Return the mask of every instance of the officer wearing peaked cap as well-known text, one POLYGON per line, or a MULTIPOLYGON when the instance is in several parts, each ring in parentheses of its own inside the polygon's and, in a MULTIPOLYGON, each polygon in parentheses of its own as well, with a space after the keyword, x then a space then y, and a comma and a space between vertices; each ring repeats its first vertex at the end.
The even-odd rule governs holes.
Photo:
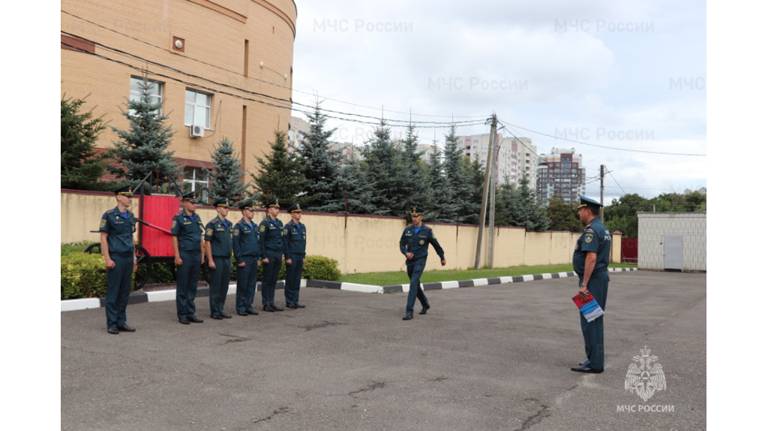
POLYGON ((241 219, 233 228, 233 242, 235 258, 237 263, 236 313, 241 316, 256 315, 259 313, 252 307, 256 291, 257 275, 261 249, 260 244, 261 239, 257 225, 253 222, 254 212, 253 204, 251 199, 247 199, 240 202, 238 206, 243 214, 241 219))
POLYGON ((291 221, 285 224, 283 236, 285 249, 284 253, 286 265, 285 295, 286 307, 292 309, 306 308, 305 306, 299 303, 299 298, 300 284, 306 252, 306 243, 307 233, 306 226, 301 222, 302 212, 301 206, 297 203, 290 208, 291 221))
POLYGON ((413 309, 416 298, 418 298, 422 306, 421 314, 426 314, 430 306, 421 286, 420 278, 425 268, 429 245, 432 245, 440 258, 442 267, 446 265, 445 255, 443 250, 433 233, 431 228, 422 223, 423 212, 414 207, 411 213, 412 223, 405 228, 400 240, 400 251, 406 258, 407 273, 410 280, 408 296, 405 313, 403 320, 411 320, 413 316, 413 309))
POLYGON ((282 222, 277 218, 280 208, 278 200, 274 199, 266 204, 267 217, 260 223, 259 230, 261 237, 261 255, 264 268, 262 286, 262 300, 263 310, 268 312, 283 311, 283 309, 275 305, 274 300, 274 296, 278 275, 282 262, 282 257, 284 253, 284 234, 282 222))
POLYGON ((224 312, 224 306, 228 290, 231 267, 232 243, 232 224, 227 218, 229 207, 228 201, 224 198, 220 198, 213 201, 217 216, 208 223, 205 230, 206 255, 210 272, 209 284, 210 288, 209 297, 210 317, 217 320, 232 318, 224 312))
POLYGON ((177 316, 180 323, 187 325, 191 323, 201 323, 204 321, 196 316, 195 300, 200 272, 204 257, 203 253, 204 245, 203 234, 204 228, 201 220, 196 211, 196 203, 193 191, 182 195, 181 203, 182 209, 173 219, 171 230, 173 237, 173 245, 177 270, 176 277, 176 294, 177 316))
MULTIPOLYGON (((579 293, 584 295, 591 293, 600 306, 605 310, 609 280, 608 269, 611 245, 611 236, 599 216, 602 205, 598 202, 585 196, 580 196, 580 203, 577 210, 579 219, 586 226, 577 242, 573 257, 573 267, 579 278, 579 293)), ((604 368, 604 334, 603 329, 604 315, 588 323, 580 313, 581 328, 584 340, 587 359, 577 367, 571 368, 572 371, 586 373, 602 373, 604 368)))
POLYGON ((116 207, 107 211, 102 215, 99 229, 102 255, 107 271, 106 316, 108 333, 115 334, 122 332, 134 332, 135 329, 127 324, 126 310, 132 285, 131 275, 135 269, 136 261, 134 248, 133 235, 136 229, 136 219, 130 210, 132 193, 130 187, 126 186, 115 189, 116 207))

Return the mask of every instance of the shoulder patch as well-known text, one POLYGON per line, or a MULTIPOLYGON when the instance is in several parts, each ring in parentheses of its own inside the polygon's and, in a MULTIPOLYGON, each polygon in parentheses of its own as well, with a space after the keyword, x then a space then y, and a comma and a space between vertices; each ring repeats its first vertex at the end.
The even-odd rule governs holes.
POLYGON ((107 222, 106 218, 102 218, 100 222, 100 228, 102 228, 106 227, 107 223, 107 222))
POLYGON ((585 242, 587 243, 591 243, 593 240, 594 235, 591 233, 586 233, 584 239, 585 242))
POLYGON ((214 233, 214 229, 209 227, 209 228, 206 229, 206 235, 208 236, 212 236, 214 233))
POLYGON ((263 233, 266 231, 266 226, 265 224, 261 224, 259 228, 259 231, 263 233))

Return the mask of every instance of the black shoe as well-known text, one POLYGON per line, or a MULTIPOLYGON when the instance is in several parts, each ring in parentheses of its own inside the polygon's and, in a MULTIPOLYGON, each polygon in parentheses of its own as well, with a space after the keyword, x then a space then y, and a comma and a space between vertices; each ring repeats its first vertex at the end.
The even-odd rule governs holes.
POLYGON ((247 314, 252 315, 258 315, 258 312, 254 309, 249 309, 248 311, 247 309, 247 314))
POLYGON ((220 317, 224 319, 231 319, 232 317, 232 315, 225 314, 221 314, 221 316, 220 317))
POLYGON ((223 318, 223 316, 219 315, 211 315, 210 317, 215 320, 222 320, 223 318))
POLYGON ((291 309, 296 309, 298 308, 297 305, 293 304, 286 304, 286 308, 291 309))
POLYGON ((179 318, 178 320, 180 324, 189 325, 191 321, 186 318, 179 318))
POLYGON ((246 312, 242 312, 238 311, 237 314, 240 316, 247 316, 250 315, 246 312))
POLYGON ((285 310, 284 309, 276 306, 274 305, 271 306, 273 310, 274 311, 280 312, 285 310))
POLYGON ((136 329, 126 324, 123 324, 118 326, 118 330, 121 332, 135 332, 136 330, 136 329))
POLYGON ((188 318, 189 321, 193 323, 203 323, 203 320, 198 318, 197 316, 193 315, 188 318))
POLYGON ((302 304, 296 303, 295 305, 294 303, 294 308, 299 309, 307 308, 306 307, 306 306, 302 304))
POLYGON ((579 367, 571 368, 571 371, 585 373, 589 373, 598 374, 603 372, 603 369, 592 368, 588 366, 581 366, 583 367, 579 367))
POLYGON ((428 305, 423 306, 419 314, 423 315, 427 314, 427 309, 428 311, 431 307, 427 304, 428 305))
POLYGON ((109 327, 107 330, 108 333, 111 334, 119 334, 119 329, 116 327, 109 327))
POLYGON ((588 367, 590 363, 591 362, 587 359, 577 365, 581 368, 585 367, 588 367))
POLYGON ((274 312, 275 310, 273 306, 271 305, 264 305, 263 307, 263 311, 270 312, 274 312))
POLYGON ((413 313, 411 312, 407 312, 402 319, 403 320, 412 320, 413 318, 413 313))

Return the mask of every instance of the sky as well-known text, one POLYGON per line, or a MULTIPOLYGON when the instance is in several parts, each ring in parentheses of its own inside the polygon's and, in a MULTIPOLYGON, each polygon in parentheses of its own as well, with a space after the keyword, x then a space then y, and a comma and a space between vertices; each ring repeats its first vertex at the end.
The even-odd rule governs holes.
MULTIPOLYGON (((474 0, 469 2, 374 0, 356 2, 336 0, 297 0, 298 16, 294 52, 293 99, 309 105, 320 99, 323 108, 380 117, 421 121, 462 121, 488 118, 493 112, 507 125, 504 133, 531 138, 539 153, 549 153, 553 147, 576 149, 583 157, 587 178, 598 176, 601 163, 611 172, 606 178, 606 203, 628 192, 648 197, 706 186, 706 157, 697 156, 672 156, 613 150, 565 141, 527 131, 520 127, 589 144, 635 150, 696 154, 706 154, 706 10, 704 1, 539 0, 534 2, 474 0)), ((328 125, 338 128, 332 139, 362 145, 372 134, 374 126, 331 120, 328 125)), ((421 143, 443 145, 446 128, 421 128, 418 132, 421 143)), ((457 134, 489 133, 489 125, 459 127, 457 134)), ((599 182, 587 183, 587 195, 599 196, 599 182)), ((400 136, 404 130, 394 127, 393 136, 400 136)))

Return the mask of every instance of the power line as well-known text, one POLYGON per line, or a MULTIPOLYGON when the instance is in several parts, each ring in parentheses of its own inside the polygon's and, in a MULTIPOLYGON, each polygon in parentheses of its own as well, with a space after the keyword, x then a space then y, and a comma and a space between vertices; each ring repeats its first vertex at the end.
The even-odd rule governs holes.
POLYGON ((610 171, 608 172, 611 177, 616 185, 622 190, 622 193, 626 194, 626 193, 623 188, 618 182, 615 178, 612 173, 612 171, 610 171))
MULTIPOLYGON (((143 72, 191 86, 214 93, 223 94, 258 103, 283 109, 292 109, 297 112, 310 115, 314 112, 274 103, 267 101, 244 96, 194 83, 162 73, 151 71, 147 68, 140 67, 126 62, 103 55, 88 51, 76 46, 62 42, 66 46, 76 51, 129 67, 140 72, 143 72)), ((377 126, 381 125, 381 121, 383 120, 388 127, 408 127, 408 124, 394 124, 386 123, 388 119, 381 119, 377 122, 365 121, 351 118, 347 118, 324 114, 326 117, 348 122, 377 126)), ((485 121, 478 121, 474 123, 448 124, 414 125, 414 128, 445 128, 454 127, 458 128, 485 124, 485 121)))
POLYGON ((619 151, 642 153, 659 155, 674 156, 706 157, 706 154, 696 153, 688 153, 666 152, 645 150, 637 149, 625 148, 589 143, 564 137, 558 136, 517 125, 513 125, 504 121, 498 120, 503 124, 509 127, 523 130, 550 138, 587 146, 619 151))
MULTIPOLYGON (((322 96, 314 92, 301 91, 290 86, 283 85, 272 81, 250 76, 243 76, 241 72, 234 70, 201 60, 197 58, 186 55, 183 58, 211 67, 237 75, 242 78, 249 79, 292 91, 293 92, 304 94, 349 105, 372 110, 403 114, 407 114, 422 117, 431 117, 452 118, 456 117, 465 118, 476 118, 480 116, 445 114, 425 114, 399 111, 359 104, 339 99, 322 96)), ((72 17, 106 30, 138 42, 163 51, 168 51, 166 48, 117 30, 96 22, 87 19, 70 12, 62 9, 61 12, 72 17)), ((70 34, 63 31, 61 32, 65 34, 70 34)), ((93 42, 102 46, 100 43, 93 42)))

